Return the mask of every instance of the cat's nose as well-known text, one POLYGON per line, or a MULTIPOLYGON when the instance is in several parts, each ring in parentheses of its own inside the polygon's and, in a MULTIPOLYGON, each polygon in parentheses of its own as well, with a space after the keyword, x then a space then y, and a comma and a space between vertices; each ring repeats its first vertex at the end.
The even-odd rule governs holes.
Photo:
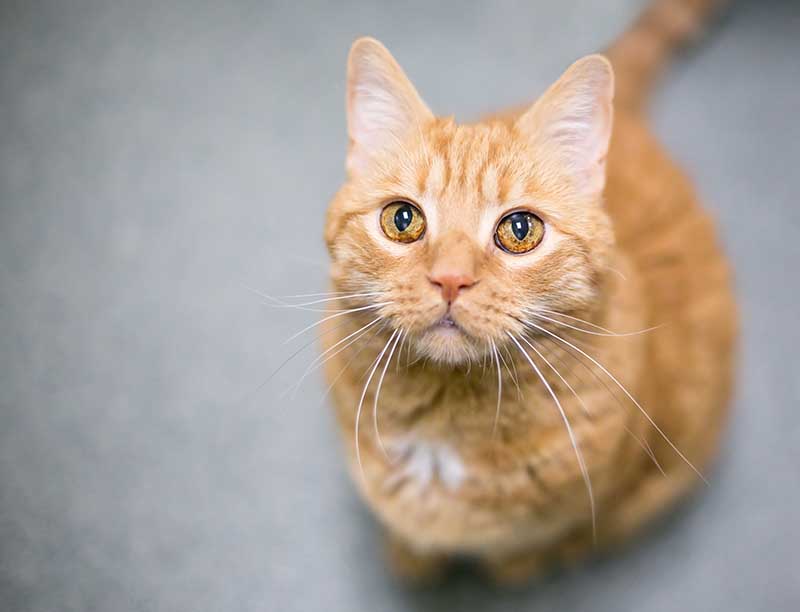
POLYGON ((461 290, 469 287, 475 284, 475 280, 471 275, 459 273, 440 273, 429 278, 430 282, 434 285, 439 287, 441 291, 443 299, 449 303, 455 300, 461 290))

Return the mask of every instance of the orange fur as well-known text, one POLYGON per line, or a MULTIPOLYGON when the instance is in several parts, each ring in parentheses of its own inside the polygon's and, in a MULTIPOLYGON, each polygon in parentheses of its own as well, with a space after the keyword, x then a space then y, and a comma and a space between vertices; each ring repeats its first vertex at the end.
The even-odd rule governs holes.
POLYGON ((399 570, 412 574, 436 570, 452 555, 474 555, 500 580, 520 580, 555 561, 570 562, 598 546, 622 541, 670 507, 694 485, 715 454, 731 385, 736 322, 728 266, 690 184, 650 134, 640 110, 647 87, 669 51, 708 14, 709 1, 661 0, 609 50, 610 63, 598 55, 578 61, 533 107, 466 125, 432 115, 385 48, 368 38, 356 42, 350 57, 348 96, 351 141, 347 180, 330 205, 326 229, 334 290, 381 295, 341 300, 352 308, 385 303, 329 321, 324 327, 326 366, 354 478, 366 500, 391 534, 391 557, 399 570), (499 218, 518 207, 532 211, 546 223, 545 239, 535 250, 519 256, 501 252, 490 237, 499 218), (411 244, 393 243, 383 236, 377 221, 383 205, 397 199, 412 201, 422 209, 429 225, 423 238, 411 244), (449 309, 429 275, 442 268, 476 280, 448 306, 458 330, 436 326, 449 309), (379 316, 383 319, 349 345, 343 340, 379 316), (621 337, 602 331, 629 332, 656 326, 655 330, 621 337), (613 64, 619 93, 612 118, 613 64), (634 60, 629 54, 642 45, 652 50, 634 60), (587 487, 590 483, 595 507, 595 526, 587 487), (574 446, 564 420, 574 431, 574 446))

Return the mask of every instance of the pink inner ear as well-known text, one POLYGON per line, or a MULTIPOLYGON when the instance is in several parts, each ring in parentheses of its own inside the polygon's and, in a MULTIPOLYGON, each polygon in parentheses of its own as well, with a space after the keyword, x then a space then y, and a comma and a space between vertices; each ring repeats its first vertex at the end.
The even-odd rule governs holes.
POLYGON ((413 120, 410 116, 403 102, 393 90, 393 84, 379 74, 366 73, 353 83, 348 111, 350 122, 350 136, 353 143, 353 155, 364 158, 363 162, 388 147, 406 131, 413 120))
POLYGON ((603 189, 605 181, 605 163, 611 132, 613 116, 613 75, 610 64, 602 57, 590 56, 573 64, 557 82, 517 121, 517 127, 531 139, 533 145, 544 155, 553 157, 565 166, 567 171, 573 175, 582 191, 589 193, 598 193, 603 189))
POLYGON ((355 172, 363 169, 371 159, 402 140, 414 125, 433 116, 400 67, 388 51, 378 42, 372 39, 358 39, 351 50, 348 69, 348 89, 347 100, 348 128, 351 144, 348 159, 348 169, 355 172))

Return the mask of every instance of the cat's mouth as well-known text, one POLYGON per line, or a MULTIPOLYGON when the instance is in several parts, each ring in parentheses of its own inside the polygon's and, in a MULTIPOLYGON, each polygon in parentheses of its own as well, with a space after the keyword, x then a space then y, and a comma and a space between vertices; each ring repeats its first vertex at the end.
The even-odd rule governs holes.
POLYGON ((465 363, 476 356, 477 345, 474 337, 462 324, 457 317, 448 310, 428 327, 426 331, 418 340, 418 348, 427 356, 438 362, 454 365, 465 363))
POLYGON ((458 328, 458 325, 449 313, 442 317, 436 325, 443 328, 458 328))
POLYGON ((458 332, 462 331, 460 327, 452 317, 448 311, 437 323, 436 322, 433 327, 435 330, 458 332))

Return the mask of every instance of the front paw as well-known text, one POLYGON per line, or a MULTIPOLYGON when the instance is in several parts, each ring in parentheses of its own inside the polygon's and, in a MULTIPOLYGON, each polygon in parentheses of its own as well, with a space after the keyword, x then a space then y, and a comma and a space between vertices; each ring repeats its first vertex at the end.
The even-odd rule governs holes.
POLYGON ((426 585, 439 582, 445 577, 448 564, 447 558, 443 555, 435 553, 423 552, 414 549, 393 535, 387 535, 385 545, 385 554, 389 567, 396 576, 406 582, 417 585, 426 585))
POLYGON ((500 557, 491 557, 483 560, 483 566, 490 580, 499 586, 514 587, 523 586, 545 574, 551 566, 550 562, 542 551, 528 551, 500 557))

